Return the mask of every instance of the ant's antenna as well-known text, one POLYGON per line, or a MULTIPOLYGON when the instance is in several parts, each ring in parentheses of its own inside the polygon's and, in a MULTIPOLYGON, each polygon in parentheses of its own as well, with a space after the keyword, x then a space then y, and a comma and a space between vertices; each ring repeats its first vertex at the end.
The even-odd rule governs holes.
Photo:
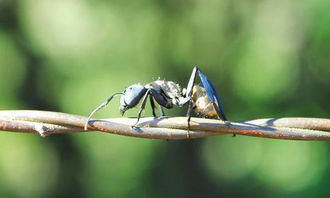
POLYGON ((84 130, 87 131, 88 127, 88 123, 92 116, 98 111, 102 108, 106 106, 114 97, 121 95, 123 95, 123 93, 115 93, 104 102, 97 107, 97 108, 92 111, 88 117, 88 118, 84 126, 84 130))

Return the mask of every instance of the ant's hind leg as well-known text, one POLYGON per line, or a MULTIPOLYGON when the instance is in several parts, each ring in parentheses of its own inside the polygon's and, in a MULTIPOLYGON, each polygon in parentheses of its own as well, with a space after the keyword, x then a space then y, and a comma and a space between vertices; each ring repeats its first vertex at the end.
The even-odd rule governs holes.
POLYGON ((192 95, 193 90, 194 82, 196 78, 196 74, 198 69, 197 67, 194 67, 190 77, 189 80, 189 81, 186 88, 186 96, 188 96, 188 97, 192 95))
POLYGON ((187 138, 190 138, 190 126, 191 114, 192 108, 193 110, 193 105, 191 100, 190 100, 188 105, 187 116, 187 127, 188 125, 187 130, 187 138))

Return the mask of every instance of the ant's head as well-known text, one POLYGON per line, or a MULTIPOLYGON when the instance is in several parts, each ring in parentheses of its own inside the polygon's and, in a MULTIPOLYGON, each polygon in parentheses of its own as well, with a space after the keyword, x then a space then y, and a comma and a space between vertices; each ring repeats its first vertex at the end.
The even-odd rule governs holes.
POLYGON ((120 111, 121 115, 124 115, 125 111, 137 105, 141 99, 142 99, 145 94, 147 90, 145 87, 140 84, 134 84, 125 89, 120 99, 120 111))

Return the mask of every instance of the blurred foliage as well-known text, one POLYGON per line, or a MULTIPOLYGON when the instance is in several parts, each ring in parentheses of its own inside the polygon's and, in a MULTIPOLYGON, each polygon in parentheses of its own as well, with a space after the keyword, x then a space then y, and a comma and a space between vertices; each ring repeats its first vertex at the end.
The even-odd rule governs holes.
MULTIPOLYGON (((330 2, 325 0, 312 1, 274 0, 231 1, 199 0, 180 1, 168 0, 117 1, 59 0, 0 0, 0 98, 0 109, 40 109, 86 115, 110 95, 134 83, 146 83, 158 78, 176 81, 185 87, 193 66, 198 64, 215 85, 222 97, 226 113, 230 120, 240 120, 267 117, 330 117, 330 98, 330 2)), ((137 139, 97 133, 55 136, 43 139, 35 135, 0 133, 0 197, 7 197, 202 197, 327 197, 330 193, 328 176, 330 159, 329 144, 325 142, 310 142, 261 139, 239 136, 233 138, 224 136, 190 141, 165 141, 137 139)), ((95 117, 119 117, 117 99, 95 117)), ((166 111, 170 116, 185 115, 185 108, 166 111)), ((137 109, 131 109, 126 116, 136 116, 137 109)), ((150 109, 146 109, 145 116, 150 116, 150 109)))

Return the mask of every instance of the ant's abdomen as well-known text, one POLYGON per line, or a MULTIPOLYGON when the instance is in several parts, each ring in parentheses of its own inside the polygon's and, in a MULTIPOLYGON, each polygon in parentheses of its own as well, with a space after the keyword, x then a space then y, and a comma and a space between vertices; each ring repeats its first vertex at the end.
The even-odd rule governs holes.
POLYGON ((193 92, 192 97, 195 107, 196 108, 194 108, 197 113, 207 117, 217 117, 218 115, 214 105, 211 103, 204 88, 198 85, 195 85, 193 88, 193 92))

